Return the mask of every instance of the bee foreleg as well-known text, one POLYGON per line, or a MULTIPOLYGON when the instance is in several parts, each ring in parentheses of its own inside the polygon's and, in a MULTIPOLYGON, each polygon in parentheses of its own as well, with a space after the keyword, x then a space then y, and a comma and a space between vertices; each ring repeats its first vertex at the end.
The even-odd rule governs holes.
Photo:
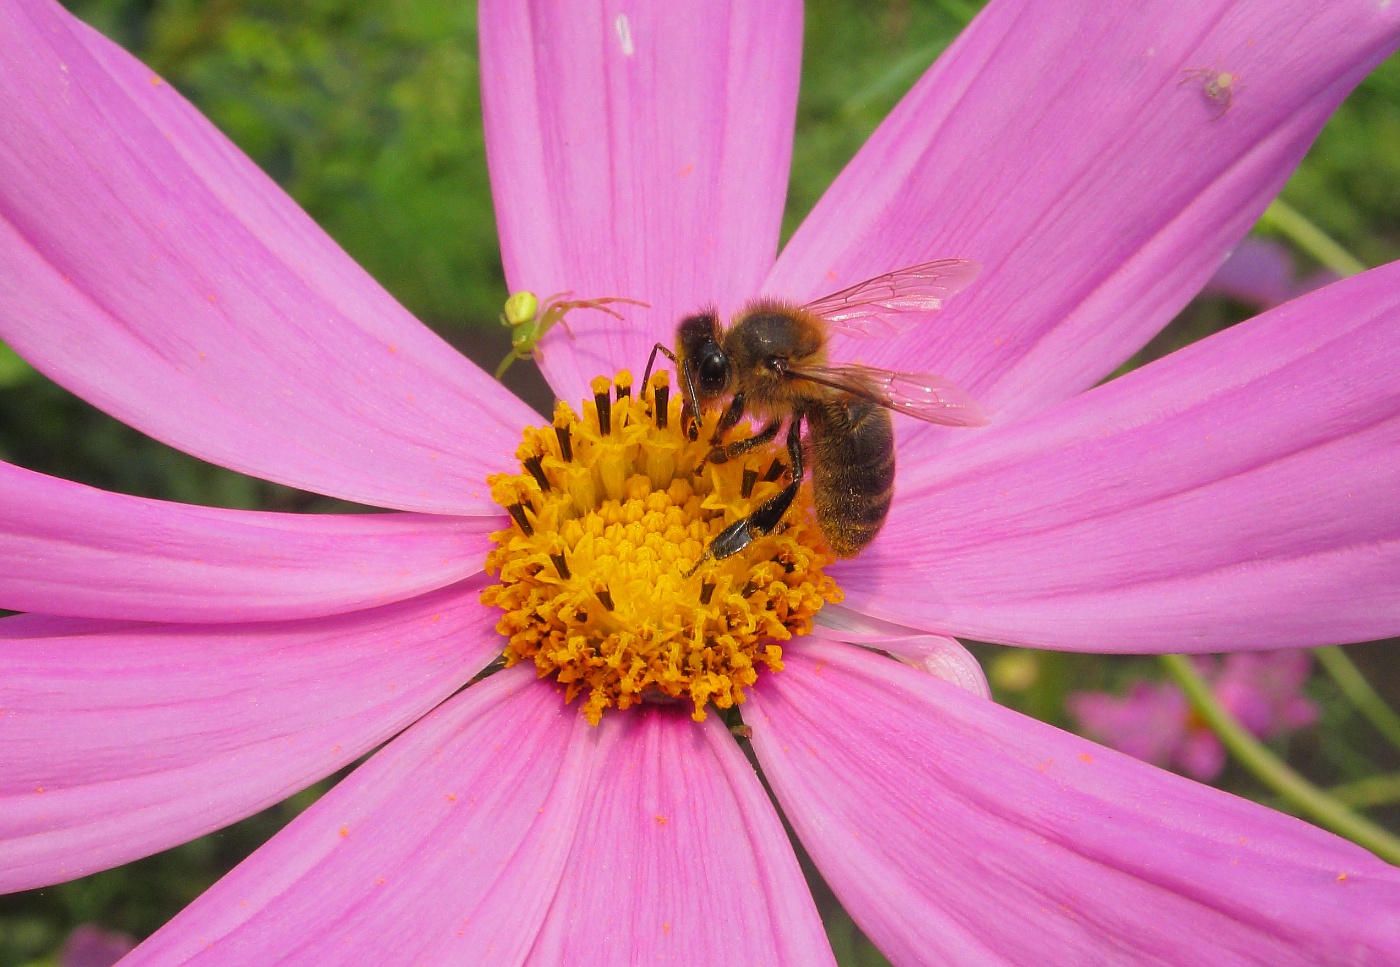
MULTIPOLYGON (((740 552, 758 538, 772 532, 779 525, 797 497, 802 482, 803 468, 800 434, 802 415, 801 411, 793 416, 789 426, 787 445, 792 463, 792 481, 778 493, 758 507, 752 514, 728 526, 715 537, 701 557, 684 577, 691 577, 706 560, 722 560, 740 552)), ((765 431, 771 427, 776 436, 778 422, 774 421, 765 431)))
POLYGON ((745 395, 740 392, 735 394, 730 403, 723 413, 710 440, 711 446, 718 448, 726 434, 736 425, 742 417, 745 409, 745 395))
POLYGON ((715 447, 707 456, 707 461, 715 463, 723 463, 771 441, 776 437, 781 425, 781 420, 775 420, 760 429, 755 435, 744 440, 735 441, 720 447, 715 447))
POLYGON ((658 342, 654 346, 648 360, 641 385, 644 392, 648 385, 650 376, 653 368, 655 359, 658 352, 662 354, 674 364, 677 362, 676 357, 673 352, 662 344, 658 342))

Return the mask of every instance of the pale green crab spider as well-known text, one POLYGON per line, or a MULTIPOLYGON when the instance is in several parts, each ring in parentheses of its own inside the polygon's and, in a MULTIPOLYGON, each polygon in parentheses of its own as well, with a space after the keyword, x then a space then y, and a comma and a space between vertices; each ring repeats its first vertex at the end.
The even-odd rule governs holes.
POLYGON ((614 297, 590 300, 574 300, 567 298, 573 293, 563 292, 549 296, 542 304, 534 292, 524 290, 511 294, 506 301, 500 318, 501 324, 511 329, 512 350, 504 358, 495 370, 495 378, 500 379, 516 359, 539 359, 538 343, 555 324, 560 324, 571 339, 575 338, 565 319, 566 314, 573 309, 586 308, 603 312, 619 320, 623 318, 611 305, 624 304, 647 307, 648 303, 628 298, 614 297))

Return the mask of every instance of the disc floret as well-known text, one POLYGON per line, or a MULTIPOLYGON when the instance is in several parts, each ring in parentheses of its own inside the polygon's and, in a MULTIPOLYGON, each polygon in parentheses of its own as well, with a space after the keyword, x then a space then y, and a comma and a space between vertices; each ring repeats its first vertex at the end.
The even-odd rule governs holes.
MULTIPOLYGON (((713 537, 779 491, 789 471, 782 448, 769 445, 722 464, 706 462, 717 414, 704 414, 697 424, 678 397, 670 394, 666 372, 655 374, 641 399, 633 398, 631 375, 624 370, 612 380, 597 378, 579 416, 564 402, 557 404, 551 425, 527 428, 517 454, 523 472, 489 477, 493 497, 511 514, 512 526, 494 533, 485 568, 500 581, 483 592, 482 601, 506 611, 496 629, 507 637, 506 664, 532 659, 541 676, 554 675, 565 688, 568 702, 586 692, 585 713, 595 725, 606 708, 626 709, 644 700, 691 702, 695 720, 702 720, 709 702, 723 710, 741 702, 761 670, 781 670, 781 642, 808 632, 822 604, 840 600, 840 591, 822 569, 832 561, 804 493, 781 527, 731 558, 697 564, 713 537)), ((747 437, 748 427, 739 427, 730 439, 747 437)))

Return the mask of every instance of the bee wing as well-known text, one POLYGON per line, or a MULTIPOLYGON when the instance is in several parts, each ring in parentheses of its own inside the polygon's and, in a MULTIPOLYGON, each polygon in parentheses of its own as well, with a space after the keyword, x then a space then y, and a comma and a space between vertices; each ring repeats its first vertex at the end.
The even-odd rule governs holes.
POLYGON ((967 392, 950 380, 934 374, 898 372, 855 364, 836 366, 812 366, 791 370, 790 375, 852 394, 898 412, 929 423, 958 427, 982 426, 989 422, 985 411, 967 392))
POLYGON ((947 259, 905 267, 859 283, 806 304, 802 308, 826 319, 835 330, 854 337, 887 336, 900 335, 921 321, 913 315, 900 319, 898 314, 931 312, 941 308, 944 301, 963 289, 978 275, 981 266, 971 260, 947 259))

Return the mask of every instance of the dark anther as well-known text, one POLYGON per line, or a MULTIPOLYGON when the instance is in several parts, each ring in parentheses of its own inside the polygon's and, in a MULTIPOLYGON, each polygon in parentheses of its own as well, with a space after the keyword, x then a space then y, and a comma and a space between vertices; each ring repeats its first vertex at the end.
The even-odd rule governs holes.
POLYGON ((556 434, 559 442, 561 455, 562 459, 567 462, 573 461, 570 432, 568 425, 555 427, 556 434))
POLYGON ((606 392, 595 394, 595 405, 596 403, 600 435, 605 436, 609 435, 611 430, 611 400, 606 392))
POLYGON ((564 554, 562 553, 555 554, 551 553, 550 556, 561 579, 567 580, 571 578, 571 573, 564 554))
POLYGON ((614 610, 614 603, 609 589, 605 587, 596 591, 595 594, 599 601, 603 604, 604 608, 610 612, 614 610))
POLYGON ((743 472, 741 490, 741 495, 743 499, 747 499, 751 497, 753 490, 758 478, 758 473, 754 470, 746 468, 743 472))
POLYGON ((576 612, 575 619, 576 623, 581 625, 586 623, 590 617, 586 608, 581 608, 576 612))
POLYGON ((752 581, 748 581, 740 593, 740 596, 746 598, 757 591, 759 587, 752 581))
POLYGON ((654 416, 657 429, 666 429, 668 422, 669 385, 663 384, 657 386, 654 393, 655 409, 654 416))
POLYGON ((766 482, 773 482, 779 479, 788 468, 780 460, 775 458, 773 462, 764 475, 762 479, 766 482))
POLYGON ((704 582, 702 585, 699 598, 701 605, 706 606, 710 604, 715 588, 714 584, 710 582, 704 582))
POLYGON ((510 515, 526 536, 533 536, 534 531, 532 526, 525 515, 524 509, 521 504, 517 503, 511 505, 508 509, 510 515))
POLYGON ((631 383, 619 383, 615 385, 615 395, 617 400, 620 401, 625 398, 630 398, 631 394, 631 383))
POLYGON ((547 492, 551 489, 549 481, 544 472, 542 465, 542 458, 538 455, 534 455, 522 461, 524 467, 528 471, 538 484, 542 491, 547 492))

